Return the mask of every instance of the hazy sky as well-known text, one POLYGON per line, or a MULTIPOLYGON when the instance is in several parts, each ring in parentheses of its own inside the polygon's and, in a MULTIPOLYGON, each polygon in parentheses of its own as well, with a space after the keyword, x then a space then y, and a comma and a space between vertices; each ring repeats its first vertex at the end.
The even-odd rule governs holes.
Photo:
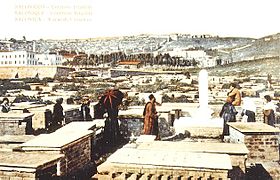
POLYGON ((203 33, 222 36, 262 37, 268 35, 280 32, 280 9, 280 0, 6 0, 2 0, 0 8, 0 20, 1 24, 0 29, 0 38, 21 38, 25 35, 27 39, 52 38, 85 38, 105 36, 130 35, 145 33, 159 34, 170 33, 184 33, 199 34, 203 33))

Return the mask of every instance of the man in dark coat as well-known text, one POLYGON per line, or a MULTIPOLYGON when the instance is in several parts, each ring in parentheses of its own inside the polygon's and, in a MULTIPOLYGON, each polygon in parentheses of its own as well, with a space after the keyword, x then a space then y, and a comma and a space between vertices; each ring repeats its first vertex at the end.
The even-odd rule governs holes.
POLYGON ((59 98, 56 100, 56 104, 54 105, 53 112, 53 117, 51 122, 50 123, 49 128, 50 132, 53 132, 61 127, 62 127, 63 122, 64 118, 62 103, 63 102, 63 98, 59 98))

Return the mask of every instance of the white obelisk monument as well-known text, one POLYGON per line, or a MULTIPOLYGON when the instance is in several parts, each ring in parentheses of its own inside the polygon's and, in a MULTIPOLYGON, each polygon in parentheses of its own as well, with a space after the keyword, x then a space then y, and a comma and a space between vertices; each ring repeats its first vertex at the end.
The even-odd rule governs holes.
MULTIPOLYGON (((179 119, 175 119, 174 124, 175 132, 178 133, 184 133, 186 129, 187 130, 189 131, 193 128, 216 128, 221 129, 223 126, 223 119, 221 118, 215 118, 211 117, 211 113, 213 112, 209 106, 208 103, 209 98, 208 79, 208 72, 204 69, 199 72, 198 78, 199 84, 198 83, 199 93, 199 106, 193 111, 194 113, 190 115, 192 116, 180 117, 179 119)), ((194 131, 190 133, 196 134, 198 133, 194 131)), ((207 135, 207 131, 203 132, 207 135)))
POLYGON ((202 69, 199 73, 198 82, 199 80, 199 107, 197 110, 196 117, 202 120, 207 120, 211 118, 211 111, 208 105, 208 72, 204 69, 202 69))

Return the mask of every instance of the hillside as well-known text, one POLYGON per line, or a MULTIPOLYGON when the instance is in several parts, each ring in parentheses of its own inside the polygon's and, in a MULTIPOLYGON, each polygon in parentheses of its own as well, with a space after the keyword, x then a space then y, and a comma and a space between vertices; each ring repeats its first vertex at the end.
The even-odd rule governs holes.
POLYGON ((269 59, 262 59, 251 61, 247 61, 236 63, 234 63, 230 65, 224 66, 220 66, 210 69, 208 69, 209 74, 212 75, 220 76, 235 75, 239 75, 240 77, 253 76, 264 76, 266 77, 269 73, 274 77, 272 78, 280 79, 280 62, 279 58, 273 58, 269 59))
POLYGON ((280 34, 274 34, 276 35, 272 35, 261 38, 251 42, 252 43, 248 43, 244 48, 237 48, 232 50, 232 57, 234 61, 247 60, 257 59, 262 58, 268 57, 279 56, 280 54, 280 34))

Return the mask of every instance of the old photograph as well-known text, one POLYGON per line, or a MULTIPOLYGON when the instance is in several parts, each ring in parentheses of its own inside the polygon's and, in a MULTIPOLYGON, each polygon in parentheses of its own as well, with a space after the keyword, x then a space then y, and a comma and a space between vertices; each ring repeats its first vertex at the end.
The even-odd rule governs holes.
POLYGON ((280 35, 279 12, 280 3, 276 0, 101 0, 11 0, 1 2, 0 11, 0 180, 280 180, 280 35))

